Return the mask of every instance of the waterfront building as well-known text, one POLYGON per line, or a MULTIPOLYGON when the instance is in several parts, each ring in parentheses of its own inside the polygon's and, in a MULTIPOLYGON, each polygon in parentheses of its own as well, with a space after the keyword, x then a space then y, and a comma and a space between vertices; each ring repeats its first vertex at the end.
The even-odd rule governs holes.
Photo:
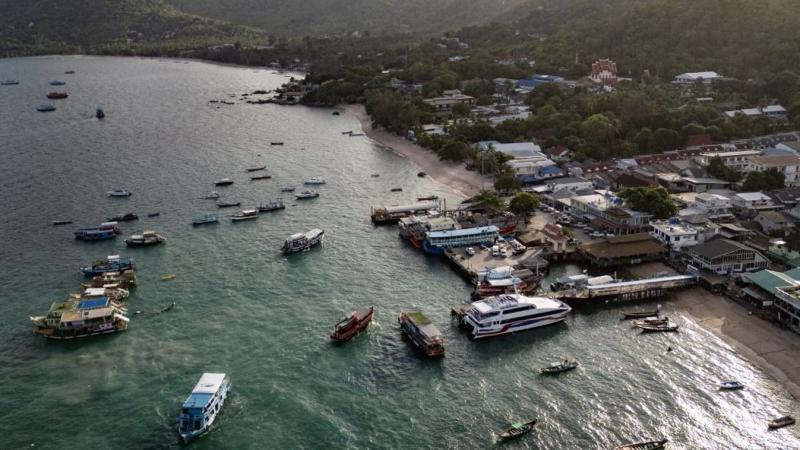
POLYGON ((718 232, 718 227, 714 224, 696 226, 683 222, 676 218, 667 220, 650 222, 652 229, 650 233, 654 238, 671 249, 676 250, 700 244, 716 236, 718 232))
POLYGON ((750 163, 749 158, 761 155, 761 150, 748 149, 746 150, 724 151, 719 151, 703 152, 697 157, 697 161, 703 166, 708 166, 711 160, 716 157, 720 158, 725 166, 733 168, 737 170, 744 171, 750 163))
POLYGON ((659 260, 666 254, 666 248, 646 232, 622 236, 616 236, 590 243, 581 245, 578 251, 593 265, 599 267, 606 267, 641 263, 647 261, 659 260))
POLYGON ((691 264, 696 267, 722 275, 737 272, 752 271, 766 268, 768 264, 766 257, 756 250, 733 240, 720 238, 708 241, 704 243, 689 247, 686 251, 691 264))

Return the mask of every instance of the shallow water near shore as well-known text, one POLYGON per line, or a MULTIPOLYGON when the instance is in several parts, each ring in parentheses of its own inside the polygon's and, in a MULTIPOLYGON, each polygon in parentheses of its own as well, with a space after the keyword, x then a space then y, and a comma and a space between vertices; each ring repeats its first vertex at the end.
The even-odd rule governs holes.
POLYGON ((458 194, 428 178, 417 178, 418 167, 363 138, 341 135, 360 126, 355 119, 323 109, 244 104, 238 94, 277 87, 288 77, 265 70, 180 61, 125 58, 48 57, 0 60, 0 79, 20 79, 20 86, 0 86, 0 233, 0 318, 0 448, 162 449, 180 447, 176 431, 179 407, 203 371, 224 371, 231 376, 234 390, 212 432, 190 445, 195 448, 489 448, 493 432, 519 419, 540 418, 536 431, 504 448, 605 449, 633 440, 668 437, 671 449, 800 449, 800 430, 796 427, 767 433, 767 420, 798 410, 782 387, 689 317, 664 302, 667 313, 682 325, 680 334, 641 335, 619 320, 620 306, 576 310, 564 324, 484 342, 472 342, 450 322, 449 310, 469 297, 469 285, 441 260, 427 257, 398 238, 395 227, 373 227, 369 221, 369 205, 400 204, 431 192, 458 202, 458 194), (53 342, 34 336, 27 316, 43 314, 50 304, 77 290, 82 279, 78 266, 117 252, 136 258, 140 284, 130 298, 131 326, 126 333, 72 342, 53 342), (191 228, 192 214, 216 210, 212 201, 198 199, 212 189, 246 206, 281 196, 278 187, 314 176, 328 179, 316 201, 296 202, 286 194, 287 210, 260 215, 257 221, 233 224, 225 217, 235 211, 220 210, 221 224, 191 228), (423 359, 398 332, 397 313, 413 304, 422 308, 445 334, 447 356, 439 361, 423 359), (373 326, 344 347, 328 341, 329 328, 354 305, 376 305, 373 326), (141 220, 122 224, 123 235, 112 242, 83 243, 72 240, 72 230, 127 211, 137 213, 141 220), (326 230, 324 247, 286 258, 278 250, 287 235, 316 227, 326 230), (168 237, 166 246, 126 250, 122 237, 150 228, 168 237), (56 78, 66 81, 67 100, 55 102, 56 112, 44 114, 35 111, 56 78), (580 361, 579 370, 556 377, 539 377, 537 369, 566 356, 580 361), (748 385, 744 391, 719 393, 715 384, 733 378, 748 385), (244 169, 265 164, 272 180, 250 181, 244 169), (114 187, 132 190, 130 199, 110 199, 104 193, 114 187), (213 181, 226 176, 236 180, 232 187, 214 188, 213 181), (93 118, 97 104, 105 108, 105 121, 93 118), (51 227, 51 220, 74 220, 74 225, 51 227), (164 314, 157 311, 174 301, 178 307, 164 314), (235 101, 235 105, 209 104, 210 99, 235 101), (160 281, 168 272, 178 276, 172 281, 160 281))

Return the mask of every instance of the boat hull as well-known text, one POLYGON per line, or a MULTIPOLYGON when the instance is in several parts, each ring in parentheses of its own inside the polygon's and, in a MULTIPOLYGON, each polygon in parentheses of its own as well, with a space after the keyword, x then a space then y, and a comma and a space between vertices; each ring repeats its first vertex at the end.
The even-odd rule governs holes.
POLYGON ((57 340, 68 340, 101 335, 110 334, 127 330, 128 326, 127 322, 120 321, 120 323, 116 324, 112 327, 105 329, 99 329, 76 332, 78 330, 69 330, 74 332, 72 333, 64 333, 63 331, 51 328, 36 328, 33 333, 50 339, 57 340))
POLYGON ((355 324, 346 330, 336 331, 330 335, 330 338, 337 343, 343 343, 347 342, 356 336, 362 331, 368 327, 372 320, 374 309, 370 307, 369 313, 355 324))
POLYGON ((524 331, 556 324, 565 320, 570 310, 565 311, 556 313, 545 317, 537 318, 524 319, 493 327, 480 327, 470 322, 465 318, 465 325, 471 329, 470 337, 473 339, 481 339, 503 335, 521 331, 524 331))
POLYGON ((432 255, 443 255, 445 251, 444 248, 438 247, 431 245, 427 239, 423 242, 422 247, 425 252, 432 255))

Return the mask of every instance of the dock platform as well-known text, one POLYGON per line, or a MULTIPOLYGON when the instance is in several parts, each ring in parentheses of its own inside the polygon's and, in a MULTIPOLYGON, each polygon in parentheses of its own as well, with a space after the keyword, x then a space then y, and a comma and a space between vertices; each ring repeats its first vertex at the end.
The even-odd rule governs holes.
POLYGON ((478 272, 482 271, 488 267, 496 267, 507 266, 518 267, 524 261, 539 253, 540 249, 533 249, 529 248, 524 252, 520 254, 509 254, 504 257, 491 256, 491 250, 481 246, 473 247, 476 255, 468 256, 463 248, 452 249, 445 251, 445 256, 452 265, 458 269, 460 273, 470 279, 476 277, 478 272))
POLYGON ((671 275, 662 277, 649 278, 631 281, 625 281, 588 286, 581 288, 555 292, 547 295, 549 297, 565 300, 581 302, 596 299, 614 299, 618 301, 628 301, 658 297, 664 295, 667 291, 697 284, 698 279, 697 275, 671 275))

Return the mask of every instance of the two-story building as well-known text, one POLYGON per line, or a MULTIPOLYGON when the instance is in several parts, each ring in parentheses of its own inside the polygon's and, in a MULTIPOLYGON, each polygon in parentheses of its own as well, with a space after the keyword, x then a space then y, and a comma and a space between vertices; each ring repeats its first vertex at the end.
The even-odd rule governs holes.
POLYGON ((672 250, 679 250, 705 242, 711 239, 717 235, 719 230, 718 226, 714 224, 702 225, 691 225, 675 218, 667 220, 649 222, 652 228, 650 233, 654 238, 672 250))
POLYGON ((721 159, 724 165, 737 170, 744 171, 750 163, 749 158, 761 155, 761 150, 737 150, 735 151, 709 152, 701 153, 696 159, 701 165, 707 167, 712 159, 717 157, 721 159))
POLYGON ((571 192, 576 192, 586 190, 590 190, 594 187, 591 181, 581 177, 563 177, 546 182, 547 190, 554 193, 565 190, 571 192))
POLYGON ((749 158, 749 163, 745 168, 745 172, 762 172, 771 169, 775 169, 784 176, 785 185, 789 187, 800 185, 800 156, 794 155, 776 155, 774 156, 754 156, 749 158))
POLYGON ((474 97, 462 94, 460 91, 456 90, 446 91, 445 95, 424 100, 424 102, 432 106, 435 110, 435 114, 440 117, 448 117, 452 115, 452 110, 455 105, 462 104, 468 105, 470 108, 474 105, 476 100, 474 97))
POLYGON ((775 205, 770 197, 760 192, 744 192, 733 195, 731 199, 731 204, 734 210, 738 213, 747 216, 751 216, 755 217, 760 211, 780 209, 781 205, 775 205))

